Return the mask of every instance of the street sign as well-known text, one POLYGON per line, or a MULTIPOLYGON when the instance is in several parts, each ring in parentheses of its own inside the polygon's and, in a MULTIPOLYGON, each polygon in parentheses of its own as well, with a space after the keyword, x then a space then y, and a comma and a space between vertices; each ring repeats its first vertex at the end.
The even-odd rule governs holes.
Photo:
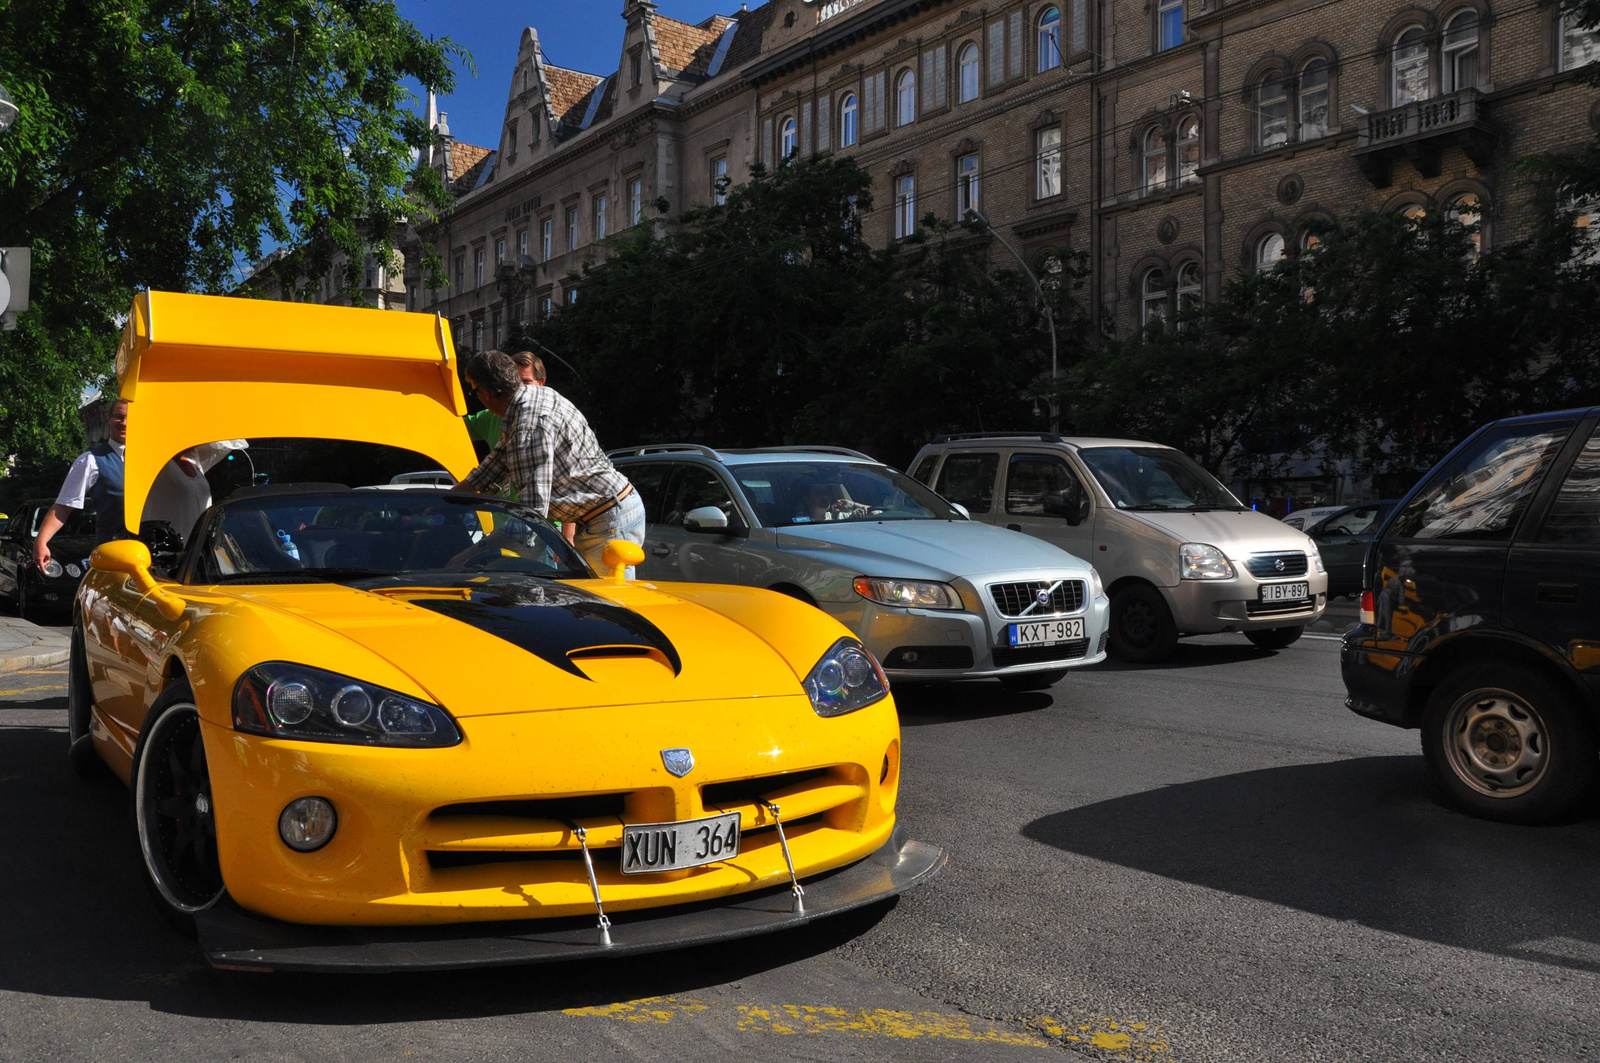
POLYGON ((16 328, 17 315, 29 308, 29 278, 31 249, 26 247, 15 248, 0 248, 0 330, 10 331, 16 328))

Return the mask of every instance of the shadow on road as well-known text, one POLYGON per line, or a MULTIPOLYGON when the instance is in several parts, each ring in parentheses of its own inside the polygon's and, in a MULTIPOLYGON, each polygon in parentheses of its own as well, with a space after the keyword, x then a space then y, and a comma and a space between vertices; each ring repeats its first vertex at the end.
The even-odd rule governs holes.
POLYGON ((1261 650, 1239 635, 1239 644, 1205 644, 1179 641, 1171 657, 1158 663, 1146 664, 1127 662, 1110 655, 1105 662, 1092 667, 1097 672, 1156 671, 1227 666, 1238 662, 1276 657, 1281 651, 1261 650))
POLYGON ((743 942, 614 961, 576 961, 538 967, 371 977, 231 974, 206 968, 194 944, 164 923, 146 894, 131 829, 128 793, 117 780, 80 781, 68 769, 63 731, 9 726, 0 735, 0 805, 9 811, 6 840, 12 854, 0 891, 0 990, 65 997, 147 1001, 157 1011, 203 1017, 339 1025, 449 1019, 546 1011, 692 992, 826 953, 871 928, 893 905, 881 905, 743 942))
POLYGON ((917 727, 1030 713, 1048 708, 1055 702, 1049 691, 1015 692, 1007 690, 995 681, 971 681, 937 684, 896 685, 893 692, 903 727, 917 727))
POLYGON ((1434 802, 1421 757, 1373 757, 1250 772, 1162 788, 1043 817, 1023 827, 1024 836, 1078 854, 1178 880, 1419 939, 1586 971, 1600 971, 1600 907, 1593 903, 1588 885, 1600 879, 1600 820, 1536 829, 1490 823, 1449 810, 1434 802))

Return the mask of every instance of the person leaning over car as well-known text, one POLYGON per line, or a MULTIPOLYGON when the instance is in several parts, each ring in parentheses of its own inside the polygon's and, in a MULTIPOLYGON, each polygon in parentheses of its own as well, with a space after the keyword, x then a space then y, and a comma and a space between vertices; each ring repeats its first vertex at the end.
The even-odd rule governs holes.
MULTIPOLYGON (((490 409, 486 408, 464 416, 471 437, 492 449, 498 442, 503 431, 503 418, 490 409)), ((510 355, 517 368, 522 384, 544 386, 547 378, 546 369, 541 359, 531 351, 521 351, 510 355)))
POLYGON ((523 385, 512 358, 499 350, 475 353, 467 362, 466 377, 481 403, 505 419, 504 433, 486 458, 459 483, 468 490, 489 493, 508 479, 519 493, 521 501, 546 517, 562 520, 564 537, 580 551, 596 572, 604 572, 602 555, 607 542, 620 538, 642 546, 645 533, 645 508, 632 484, 609 462, 581 411, 552 387, 523 385))

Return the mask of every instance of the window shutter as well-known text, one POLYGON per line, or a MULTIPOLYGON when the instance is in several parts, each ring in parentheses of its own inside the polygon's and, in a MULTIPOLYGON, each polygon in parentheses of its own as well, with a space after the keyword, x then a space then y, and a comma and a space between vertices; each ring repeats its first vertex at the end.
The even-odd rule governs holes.
POLYGON ((874 131, 874 115, 875 111, 874 96, 876 89, 876 75, 870 75, 863 80, 861 100, 858 109, 858 124, 863 135, 874 131))
POLYGON ((770 166, 774 158, 773 123, 772 118, 766 118, 763 124, 763 139, 764 161, 770 166))
POLYGON ((934 56, 934 104, 936 108, 945 106, 947 101, 947 47, 942 44, 935 49, 934 56))
POLYGON ((810 114, 813 103, 809 101, 803 101, 799 109, 798 120, 798 143, 799 151, 802 157, 809 155, 812 151, 809 138, 810 132, 810 114))
POLYGON ((1005 79, 1004 59, 1005 55, 1004 43, 1004 22, 998 20, 989 24, 988 31, 988 64, 989 84, 994 85, 1002 83, 1005 79))
POLYGON ((1072 49, 1075 53, 1087 50, 1088 22, 1087 0, 1072 0, 1071 12, 1072 16, 1071 37, 1072 49))
POLYGON ((867 132, 876 132, 885 126, 886 90, 887 72, 880 71, 867 79, 868 99, 867 132))
POLYGON ((935 83, 934 66, 934 52, 930 50, 923 53, 921 68, 921 109, 928 112, 934 108, 934 87, 935 83))
POLYGON ((831 131, 834 119, 831 96, 822 96, 817 103, 817 151, 825 152, 831 149, 831 131))
POLYGON ((1023 14, 1019 11, 1012 14, 1010 20, 1010 33, 1008 71, 1008 76, 1013 78, 1021 76, 1023 68, 1023 14))

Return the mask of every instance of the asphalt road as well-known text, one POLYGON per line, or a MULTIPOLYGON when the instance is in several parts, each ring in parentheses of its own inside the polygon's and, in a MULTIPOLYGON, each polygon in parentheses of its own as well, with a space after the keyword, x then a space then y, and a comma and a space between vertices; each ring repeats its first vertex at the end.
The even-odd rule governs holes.
POLYGON ((912 835, 949 847, 952 862, 940 878, 891 907, 741 944, 627 961, 451 975, 325 978, 214 973, 158 917, 143 893, 120 786, 77 782, 65 765, 63 677, 58 670, 0 680, 0 794, 10 855, 0 893, 0 1060, 115 1059, 613 1059, 1022 1060, 1076 1058, 1210 1060, 1573 1060, 1600 1054, 1600 912, 1589 898, 1600 871, 1600 817, 1543 830, 1490 825, 1445 810, 1432 799, 1413 735, 1358 719, 1343 709, 1333 640, 1310 637, 1276 655, 1224 636, 1189 642, 1162 668, 1099 667, 1072 675, 1047 694, 1007 695, 992 683, 901 693, 905 757, 902 817, 912 835))

